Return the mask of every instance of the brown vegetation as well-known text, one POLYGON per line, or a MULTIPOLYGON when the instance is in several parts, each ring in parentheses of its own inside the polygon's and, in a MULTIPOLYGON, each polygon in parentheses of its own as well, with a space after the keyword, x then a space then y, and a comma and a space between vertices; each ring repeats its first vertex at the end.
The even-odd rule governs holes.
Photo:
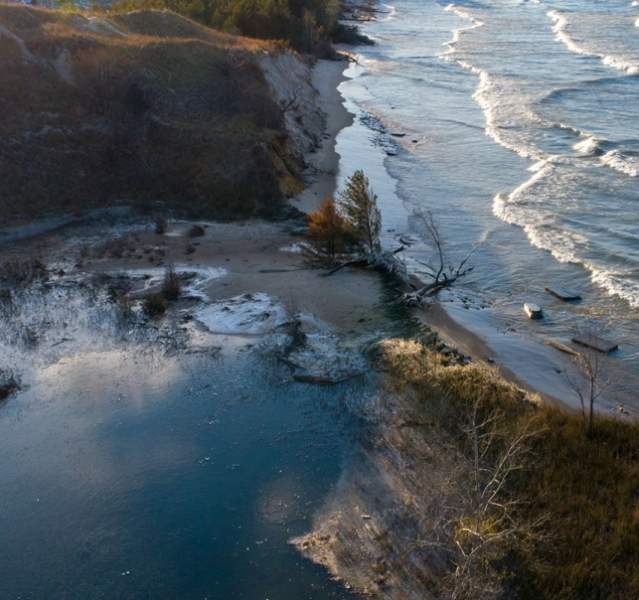
POLYGON ((325 266, 333 266, 338 256, 342 255, 351 249, 354 241, 351 224, 340 212, 333 198, 326 198, 318 209, 310 213, 308 217, 308 230, 307 239, 310 244, 307 254, 311 260, 325 266))
POLYGON ((338 18, 340 6, 338 0, 119 0, 115 5, 116 10, 125 11, 154 8, 159 9, 168 9, 192 18, 208 26, 258 38, 285 41, 300 51, 326 54, 330 49, 329 41, 332 35, 342 30, 338 22, 338 18))
POLYGON ((120 201, 144 203, 168 202, 183 210, 225 218, 257 214, 269 216, 281 209, 281 180, 297 177, 301 164, 287 156, 287 139, 281 110, 266 82, 257 61, 265 50, 277 51, 274 45, 216 32, 173 13, 152 11, 96 17, 4 4, 0 8, 0 27, 8 32, 0 36, 0 88, 0 111, 4 117, 0 122, 0 211, 7 220, 30 217, 54 210, 71 210, 120 201))
MULTIPOLYGON (((482 521, 475 521, 477 504, 460 502, 453 514, 458 525, 454 531, 449 582, 453 582, 464 569, 469 540, 486 542, 496 535, 499 543, 478 563, 480 576, 471 582, 489 582, 502 598, 547 599, 622 599, 639 597, 639 578, 634 567, 639 559, 639 425, 605 417, 598 417, 589 436, 580 414, 528 402, 524 393, 502 380, 493 370, 474 364, 460 366, 414 342, 394 342, 386 345, 383 362, 397 388, 413 395, 421 402, 424 427, 438 429, 453 437, 456 447, 470 460, 471 470, 478 448, 467 416, 475 414, 471 422, 482 424, 483 443, 490 442, 485 454, 491 465, 484 473, 494 473, 495 458, 508 456, 508 448, 519 447, 516 458, 499 488, 499 504, 488 508, 482 521)), ((450 597, 484 597, 474 592, 450 597)))

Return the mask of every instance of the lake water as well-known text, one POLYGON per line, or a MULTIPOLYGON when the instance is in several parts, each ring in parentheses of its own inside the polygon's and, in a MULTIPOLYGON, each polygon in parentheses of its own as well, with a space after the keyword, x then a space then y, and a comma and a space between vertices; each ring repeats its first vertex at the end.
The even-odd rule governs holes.
POLYGON ((356 457, 359 423, 348 407, 368 397, 370 390, 365 378, 329 387, 293 382, 288 369, 275 358, 263 336, 212 336, 181 322, 121 327, 112 305, 93 289, 62 281, 49 290, 27 291, 18 297, 20 309, 10 317, 0 314, 0 355, 3 364, 18 365, 25 390, 0 404, 0 599, 172 598, 230 600, 346 599, 352 597, 320 568, 301 558, 288 539, 311 530, 313 515, 336 483, 346 462, 356 457), (26 326, 36 328, 41 339, 34 349, 17 334, 26 326))
MULTIPOLYGON (((460 257, 476 244, 475 271, 465 288, 495 308, 501 325, 537 337, 565 337, 586 323, 622 343, 617 357, 636 373, 639 344, 639 6, 629 0, 536 0, 479 0, 450 4, 428 0, 400 0, 384 6, 377 20, 363 25, 363 30, 377 42, 374 46, 355 48, 359 63, 348 70, 349 80, 341 86, 348 105, 355 106, 360 118, 351 131, 345 130, 338 141, 343 177, 359 165, 373 168, 376 162, 352 150, 366 138, 360 131, 371 114, 389 130, 406 134, 400 139, 369 129, 368 136, 385 166, 382 176, 370 170, 373 183, 387 199, 395 195, 406 210, 403 228, 422 233, 415 212, 428 207, 440 223, 451 257, 460 257), (577 289, 584 301, 573 306, 554 300, 543 289, 552 284, 577 289), (544 322, 528 323, 521 310, 523 301, 537 302, 547 310, 544 322), (387 152, 389 143, 396 151, 387 152)), ((395 227, 398 202, 391 200, 391 221, 395 227)))

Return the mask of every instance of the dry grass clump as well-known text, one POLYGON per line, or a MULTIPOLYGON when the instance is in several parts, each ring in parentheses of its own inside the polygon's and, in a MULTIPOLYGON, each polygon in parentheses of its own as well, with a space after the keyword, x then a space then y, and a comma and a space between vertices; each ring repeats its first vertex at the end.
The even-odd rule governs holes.
POLYGON ((161 292, 148 294, 143 300, 143 311, 150 317, 154 318, 162 316, 166 311, 168 307, 168 302, 161 292))
POLYGON ((181 283, 178 275, 172 265, 168 265, 165 270, 162 286, 162 294, 167 301, 174 301, 179 298, 181 291, 181 283))
POLYGON ((508 515, 518 527, 533 534, 513 538, 507 552, 498 560, 489 560, 488 565, 502 582, 500 589, 503 598, 578 600, 639 598, 639 480, 639 424, 599 416, 592 434, 588 435, 580 414, 541 404, 501 378, 494 369, 475 364, 464 365, 448 364, 447 359, 412 340, 388 340, 381 345, 381 361, 392 383, 403 393, 414 393, 423 407, 425 421, 450 433, 458 448, 469 457, 468 417, 476 407, 476 423, 491 420, 492 452, 496 457, 523 432, 530 432, 519 465, 504 482, 503 497, 507 502, 516 501, 508 515))
POLYGON ((163 315, 167 310, 170 303, 179 299, 181 292, 181 282, 178 274, 172 265, 168 265, 165 269, 165 271, 160 291, 148 294, 143 301, 143 310, 149 316, 155 318, 163 315))
POLYGON ((206 231, 204 227, 200 225, 196 224, 194 224, 189 230, 188 235, 193 238, 194 237, 202 237, 205 235, 206 231))

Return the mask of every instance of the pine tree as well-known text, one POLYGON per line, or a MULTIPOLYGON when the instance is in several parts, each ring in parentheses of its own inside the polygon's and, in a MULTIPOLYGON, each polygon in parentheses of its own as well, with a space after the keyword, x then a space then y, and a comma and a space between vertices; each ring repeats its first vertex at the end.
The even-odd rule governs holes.
POLYGON ((368 179, 362 170, 358 170, 346 181, 346 188, 340 195, 340 206, 352 226, 354 236, 370 255, 379 252, 380 248, 381 213, 377 206, 377 197, 372 190, 368 179))

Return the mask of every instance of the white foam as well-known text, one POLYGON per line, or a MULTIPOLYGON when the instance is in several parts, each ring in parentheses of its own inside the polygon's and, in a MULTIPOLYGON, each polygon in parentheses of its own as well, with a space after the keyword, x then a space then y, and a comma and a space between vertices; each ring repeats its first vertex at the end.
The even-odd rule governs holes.
POLYGON ((581 263, 577 250, 578 246, 587 243, 587 239, 574 232, 559 229, 554 226, 555 218, 553 214, 548 212, 545 206, 539 202, 534 202, 534 197, 529 196, 527 192, 543 179, 554 173, 556 161, 554 156, 534 164, 529 170, 534 174, 508 195, 497 194, 493 201, 493 213, 504 222, 518 226, 522 228, 533 246, 549 251, 560 262, 581 263))
POLYGON ((440 58, 449 58, 455 51, 455 47, 464 33, 480 27, 485 23, 477 19, 461 8, 453 4, 449 4, 445 8, 446 11, 454 13, 461 18, 466 19, 471 21, 471 25, 455 29, 452 31, 453 36, 451 40, 442 44, 448 49, 439 55, 440 58))
POLYGON ((573 148, 579 155, 584 156, 592 156, 596 154, 600 149, 600 140, 594 136, 589 136, 576 143, 573 148))
POLYGON ((632 177, 639 177, 639 156, 632 156, 624 154, 622 151, 616 149, 608 152, 601 158, 601 162, 617 171, 632 177))
POLYGON ((569 23, 565 15, 556 10, 551 10, 546 13, 553 20, 554 24, 552 29, 555 34, 556 39, 561 42, 571 51, 575 53, 600 59, 605 65, 610 66, 631 75, 635 75, 639 74, 639 64, 626 57, 605 54, 592 50, 577 42, 568 32, 569 23))
POLYGON ((619 297, 625 300, 634 308, 639 307, 639 283, 633 281, 620 272, 616 272, 583 258, 583 248, 588 245, 589 240, 576 232, 557 227, 555 216, 544 209, 544 205, 526 193, 545 177, 551 176, 555 167, 551 159, 535 164, 530 170, 534 175, 508 195, 498 194, 493 201, 493 211, 496 216, 505 222, 522 228, 533 246, 550 252, 558 262, 579 264, 591 272, 591 280, 609 295, 619 297))
MULTIPOLYGON (((514 90, 509 90, 505 93, 500 93, 500 87, 504 87, 508 84, 499 81, 487 71, 479 68, 464 60, 455 57, 456 47, 462 35, 474 29, 484 26, 484 22, 476 18, 462 8, 450 3, 444 10, 454 13, 460 17, 471 21, 471 25, 453 30, 453 36, 451 40, 445 43, 447 50, 438 56, 445 60, 451 60, 479 77, 479 83, 473 97, 483 111, 486 123, 485 128, 486 134, 497 143, 524 158, 530 158, 534 160, 541 160, 544 156, 535 149, 506 138, 499 126, 499 111, 512 111, 512 107, 520 105, 514 90), (506 103, 500 102, 505 99, 506 103)), ((528 114, 530 118, 537 119, 536 115, 528 114)))
POLYGON ((612 271, 608 269, 603 269, 591 264, 586 264, 586 266, 591 272, 591 281, 606 291, 608 295, 620 297, 625 300, 634 308, 639 308, 639 283, 634 282, 626 278, 623 273, 612 271))
POLYGON ((387 14, 386 14, 385 18, 379 20, 382 21, 388 21, 392 20, 396 17, 397 11, 396 7, 392 5, 388 4, 382 4, 382 5, 386 10, 387 14))
POLYGON ((262 292, 253 294, 246 294, 218 301, 202 308, 195 312, 195 318, 212 333, 235 335, 256 335, 269 333, 290 321, 289 315, 282 304, 278 303, 267 294, 262 292))

